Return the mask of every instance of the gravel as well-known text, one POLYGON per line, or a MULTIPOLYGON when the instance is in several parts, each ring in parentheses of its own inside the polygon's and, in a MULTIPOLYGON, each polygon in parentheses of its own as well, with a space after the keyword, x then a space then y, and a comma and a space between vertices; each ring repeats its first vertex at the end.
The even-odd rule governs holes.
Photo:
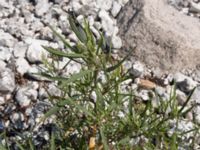
MULTIPOLYGON (((72 44, 77 41, 77 40, 69 29, 69 23, 67 20, 67 11, 72 8, 78 16, 77 19, 81 22, 83 19, 83 14, 89 20, 92 30, 97 37, 100 36, 97 30, 102 29, 105 33, 105 35, 111 39, 112 45, 115 50, 119 51, 122 46, 122 42, 118 34, 118 30, 116 18, 125 4, 129 1, 127 0, 54 0, 49 1, 47 0, 38 1, 16 0, 11 1, 1 0, 0 7, 1 8, 0 13, 0 131, 5 128, 10 129, 17 129, 22 135, 33 134, 35 145, 40 145, 45 141, 49 141, 49 134, 45 128, 46 124, 47 126, 52 122, 45 124, 36 126, 36 123, 52 105, 49 101, 46 89, 40 81, 47 81, 43 78, 34 74, 39 72, 41 67, 45 67, 42 63, 43 58, 47 58, 48 54, 42 47, 42 45, 63 49, 63 44, 59 42, 57 38, 54 37, 47 25, 50 24, 56 28, 61 33, 67 36, 72 44), (35 133, 32 133, 30 129, 34 129, 35 133)), ((136 90, 139 85, 133 81, 136 77, 149 82, 143 82, 146 83, 152 83, 157 94, 166 99, 169 98, 170 93, 168 89, 172 87, 170 82, 176 81, 177 85, 177 95, 178 101, 182 106, 185 101, 185 99, 193 88, 197 86, 192 98, 196 103, 200 103, 200 89, 199 85, 200 81, 200 73, 196 73, 195 77, 187 76, 179 72, 175 74, 168 74, 162 79, 165 84, 164 86, 157 84, 157 81, 146 77, 148 70, 143 63, 133 60, 129 60, 123 63, 123 68, 129 72, 133 79, 125 82, 122 87, 125 92, 128 87, 136 90)), ((80 64, 72 62, 64 69, 64 65, 70 60, 64 57, 58 64, 58 69, 61 70, 63 75, 69 75, 74 73, 78 73, 81 68, 80 64)), ((149 100, 149 94, 152 93, 152 89, 146 89, 142 88, 137 91, 137 95, 144 101, 149 100)), ((198 2, 194 3, 196 4, 189 6, 180 7, 183 12, 187 8, 187 13, 192 14, 192 12, 199 13, 198 2)), ((61 92, 54 83, 49 83, 47 86, 48 92, 60 96, 61 92)), ((99 73, 98 78, 103 84, 105 81, 105 76, 99 73)), ((200 108, 197 107, 195 111, 196 117, 200 120, 199 112, 200 108)), ((96 93, 93 91, 91 95, 91 99, 96 100, 96 93)), ((187 126, 182 126, 179 128, 190 128, 190 124, 187 126)))

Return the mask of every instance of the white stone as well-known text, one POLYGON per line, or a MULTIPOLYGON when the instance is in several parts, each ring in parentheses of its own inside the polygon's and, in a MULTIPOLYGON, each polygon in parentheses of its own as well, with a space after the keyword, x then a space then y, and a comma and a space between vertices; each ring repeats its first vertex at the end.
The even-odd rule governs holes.
POLYGON ((118 49, 120 49, 122 46, 122 41, 120 37, 118 36, 113 36, 111 40, 112 40, 112 47, 118 49))
POLYGON ((92 0, 80 0, 83 5, 88 5, 94 1, 92 0))
POLYGON ((0 105, 1 105, 5 104, 5 100, 4 97, 0 96, 0 105))
POLYGON ((187 99, 187 98, 184 92, 180 91, 181 90, 176 90, 176 99, 177 97, 178 104, 182 106, 185 102, 187 99))
POLYGON ((15 57, 17 57, 24 58, 25 56, 25 54, 28 48, 28 45, 22 42, 17 42, 19 43, 15 44, 13 49, 14 49, 13 53, 15 57))
POLYGON ((38 93, 37 92, 36 90, 28 88, 29 87, 25 87, 18 89, 18 91, 16 93, 15 98, 18 103, 21 107, 25 107, 29 106, 32 100, 36 100, 37 98, 38 93))
POLYGON ((197 4, 193 2, 190 2, 190 6, 189 11, 196 13, 200 13, 200 4, 197 4))
POLYGON ((118 0, 119 3, 123 6, 130 0, 118 0))
POLYGON ((10 59, 12 55, 9 48, 4 47, 0 47, 0 60, 5 60, 6 61, 10 60, 10 59))
POLYGON ((12 92, 14 90, 15 86, 15 76, 13 72, 9 69, 6 69, 1 72, 0 73, 0 92, 12 92))
MULTIPOLYGON (((196 101, 196 103, 200 104, 200 86, 198 86, 195 90, 191 98, 192 99, 196 101)), ((200 114, 200 111, 199 112, 200 114)))
POLYGON ((137 61, 135 63, 134 61, 134 65, 133 63, 131 70, 130 68, 130 73, 134 78, 138 78, 139 77, 143 74, 144 70, 144 66, 141 62, 137 61))
POLYGON ((38 16, 42 16, 48 12, 50 7, 50 2, 49 4, 48 0, 41 0, 40 2, 40 0, 36 3, 38 4, 35 6, 35 11, 38 16))
POLYGON ((80 8, 81 10, 82 6, 79 2, 75 1, 72 1, 72 8, 76 13, 80 8))
POLYGON ((29 68, 31 67, 27 61, 23 58, 18 58, 16 61, 16 67, 18 72, 22 75, 23 75, 28 72, 29 68))
POLYGON ((4 61, 0 60, 0 69, 1 71, 5 69, 6 67, 6 63, 4 61))
POLYGON ((149 95, 149 91, 147 90, 142 90, 138 93, 139 95, 138 96, 142 98, 142 100, 146 101, 150 100, 149 95))
POLYGON ((68 75, 73 74, 80 72, 81 68, 81 65, 78 63, 73 62, 69 63, 70 64, 66 67, 67 73, 68 75))
POLYGON ((119 14, 119 13, 121 9, 122 6, 116 1, 115 2, 114 0, 113 5, 111 12, 114 18, 115 17, 119 14))
POLYGON ((110 10, 112 6, 112 2, 114 1, 111 0, 96 0, 97 5, 101 8, 99 9, 102 9, 108 11, 110 10))
POLYGON ((50 95, 59 96, 61 96, 61 90, 54 84, 49 84, 48 89, 47 90, 50 95))
POLYGON ((97 100, 97 95, 95 91, 92 91, 90 97, 95 103, 97 100))
POLYGON ((99 13, 99 17, 100 17, 102 21, 101 24, 102 22, 102 27, 106 33, 107 36, 112 36, 114 32, 114 29, 115 23, 111 18, 108 13, 109 12, 104 11, 106 10, 101 10, 99 13))
POLYGON ((29 39, 25 41, 27 42, 25 43, 30 44, 27 51, 26 56, 29 62, 30 61, 31 63, 42 62, 43 57, 46 58, 47 56, 47 51, 42 48, 42 46, 48 46, 49 42, 48 44, 48 41, 40 40, 33 39, 29 39))
POLYGON ((17 42, 15 38, 10 34, 6 32, 5 32, 2 30, 0 30, 0 46, 13 47, 16 42, 17 42))
POLYGON ((32 107, 31 109, 30 107, 26 109, 25 114, 27 116, 31 116, 32 111, 32 107))
POLYGON ((177 72, 174 76, 175 83, 176 82, 179 89, 184 92, 187 92, 191 90, 195 87, 197 86, 197 82, 196 82, 191 78, 187 76, 186 76, 183 74, 178 72, 178 74, 177 72))

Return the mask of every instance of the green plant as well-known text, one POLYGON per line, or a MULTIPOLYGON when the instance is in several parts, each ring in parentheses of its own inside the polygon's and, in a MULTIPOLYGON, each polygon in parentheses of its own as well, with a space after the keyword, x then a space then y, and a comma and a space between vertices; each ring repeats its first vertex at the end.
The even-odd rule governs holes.
MULTIPOLYGON (((114 60, 111 54, 111 46, 108 46, 106 41, 102 34, 100 39, 96 39, 91 30, 87 21, 84 22, 84 27, 78 23, 74 16, 69 14, 69 20, 72 31, 75 33, 79 41, 75 46, 71 46, 63 36, 56 32, 54 28, 50 27, 54 33, 65 45, 68 51, 64 51, 50 47, 44 47, 51 55, 49 59, 44 60, 45 68, 41 75, 55 82, 61 91, 61 95, 57 96, 49 94, 49 98, 54 105, 45 115, 41 122, 48 118, 55 113, 56 117, 56 125, 60 128, 59 132, 55 131, 51 133, 51 139, 48 145, 43 149, 59 149, 64 150, 79 149, 106 149, 128 149, 139 150, 146 149, 150 150, 161 149, 170 149, 175 150, 184 142, 180 137, 187 133, 180 132, 176 127, 172 135, 168 134, 170 128, 170 121, 175 120, 177 128, 179 122, 191 108, 184 110, 192 94, 188 98, 183 107, 179 108, 177 103, 175 89, 172 90, 169 100, 164 100, 153 91, 152 96, 150 100, 146 102, 141 101, 135 95, 135 91, 130 88, 123 92, 122 87, 126 80, 131 79, 127 72, 122 65, 127 56, 123 60, 114 60), (82 65, 81 70, 77 73, 70 75, 61 75, 57 67, 59 60, 64 57, 68 58, 69 60, 65 67, 73 61, 82 65), (158 106, 152 105, 155 98, 159 101, 158 106)), ((198 126, 192 130, 187 132, 193 132, 198 130, 198 126)), ((29 141, 30 148, 34 149, 33 144, 29 141)), ((24 145, 29 145, 25 143, 21 147, 24 145)))
POLYGON ((95 138, 95 147, 98 149, 122 149, 159 149, 163 147, 165 149, 176 149, 181 141, 178 130, 177 132, 176 129, 170 137, 167 133, 170 129, 169 120, 175 119, 178 125, 179 119, 183 116, 182 112, 190 98, 190 96, 183 107, 179 109, 176 99, 176 93, 172 91, 170 99, 165 101, 160 99, 160 105, 156 109, 152 104, 152 100, 150 100, 146 103, 141 102, 137 103, 133 90, 129 90, 125 93, 122 92, 121 87, 124 81, 130 78, 128 74, 123 70, 122 64, 126 59, 126 57, 120 61, 116 62, 112 57, 110 48, 109 53, 105 53, 106 42, 102 34, 100 39, 96 39, 90 29, 89 25, 85 20, 83 28, 77 21, 73 15, 69 15, 69 20, 72 30, 76 35, 79 41, 73 48, 66 40, 51 27, 52 31, 62 40, 66 47, 70 49, 71 53, 64 52, 50 47, 43 47, 52 54, 52 58, 59 57, 66 57, 78 63, 82 62, 82 68, 79 73, 71 75, 70 77, 61 76, 57 76, 55 71, 48 70, 42 73, 43 76, 58 82, 58 88, 63 92, 63 96, 57 97, 50 96, 50 99, 55 102, 55 106, 46 114, 45 118, 57 112, 58 123, 64 132, 60 135, 64 138, 59 146, 65 149, 88 149, 89 144, 90 138, 95 138), (170 114, 166 113, 168 109, 172 110, 170 114), (70 138, 75 137, 72 142, 70 138), (100 80, 103 76, 104 81, 100 80), (123 117, 119 116, 123 113, 123 117), (156 112, 158 108, 159 113, 156 112))

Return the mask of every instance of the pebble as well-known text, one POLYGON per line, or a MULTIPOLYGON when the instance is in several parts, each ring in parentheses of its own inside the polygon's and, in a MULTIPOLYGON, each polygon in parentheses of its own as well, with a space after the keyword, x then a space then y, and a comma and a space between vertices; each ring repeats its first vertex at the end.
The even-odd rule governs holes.
POLYGON ((113 36, 111 40, 112 40, 112 47, 115 49, 120 49, 122 46, 122 41, 120 37, 118 36, 113 36))
POLYGON ((46 58, 47 56, 47 51, 42 48, 42 46, 48 46, 49 42, 44 40, 30 39, 29 39, 25 42, 28 44, 30 44, 27 51, 26 56, 29 62, 34 63, 38 63, 42 62, 43 58, 46 58))
POLYGON ((200 104, 200 86, 197 86, 193 94, 192 95, 191 99, 194 100, 196 100, 194 101, 198 104, 200 104))
POLYGON ((37 1, 37 5, 35 7, 35 11, 36 15, 41 17, 42 16, 48 12, 50 8, 50 2, 49 4, 48 0, 43 0, 41 1, 37 1))
POLYGON ((13 50, 14 48, 13 52, 14 56, 18 58, 24 58, 25 56, 25 54, 28 48, 28 45, 23 42, 17 42, 19 43, 15 44, 13 50))
POLYGON ((114 18, 115 17, 119 14, 119 13, 122 7, 116 0, 115 2, 114 0, 113 5, 111 12, 114 18))
POLYGON ((4 32, 1 28, 0 33, 0 46, 7 47, 13 47, 16 42, 16 39, 10 34, 6 32, 4 32))
POLYGON ((97 5, 101 8, 100 9, 108 11, 111 9, 113 1, 111 0, 96 0, 97 5))
POLYGON ((99 13, 99 17, 101 18, 102 22, 102 27, 106 33, 107 36, 112 36, 113 32, 114 34, 114 29, 115 23, 114 22, 109 15, 107 11, 103 10, 102 9, 99 13))
POLYGON ((0 97, 0 105, 6 104, 5 103, 5 98, 1 96, 0 97))
POLYGON ((7 68, 4 70, 0 70, 0 92, 13 92, 13 91, 15 88, 15 77, 14 73, 9 69, 7 68))
POLYGON ((191 91, 191 90, 197 86, 197 82, 196 82, 192 79, 187 76, 183 75, 185 74, 180 73, 177 73, 174 75, 174 79, 178 87, 181 91, 186 92, 186 93, 191 91))
POLYGON ((9 61, 12 55, 9 48, 5 47, 0 47, 0 59, 5 61, 9 61))
POLYGON ((5 69, 6 67, 6 63, 0 59, 0 69, 1 71, 5 69))
POLYGON ((137 61, 135 63, 134 61, 134 65, 133 63, 131 70, 130 68, 130 71, 129 71, 133 78, 137 78, 141 76, 144 71, 144 66, 141 62, 137 61))
POLYGON ((24 108, 22 107, 26 107, 30 105, 31 101, 36 100, 37 100, 37 98, 38 94, 36 90, 28 88, 29 87, 22 87, 24 88, 19 88, 16 93, 15 98, 17 102, 20 106, 20 107, 24 108))
POLYGON ((31 66, 29 64, 24 58, 18 58, 16 61, 16 67, 18 72, 22 75, 25 75, 23 74, 27 73, 31 66))

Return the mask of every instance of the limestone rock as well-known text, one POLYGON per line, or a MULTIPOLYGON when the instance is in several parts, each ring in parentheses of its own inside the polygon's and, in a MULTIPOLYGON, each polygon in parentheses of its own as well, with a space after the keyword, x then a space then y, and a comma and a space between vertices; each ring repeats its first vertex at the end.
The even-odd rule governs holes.
POLYGON ((14 74, 11 70, 6 68, 6 69, 2 71, 1 69, 0 76, 0 92, 12 92, 14 90, 15 86, 15 81, 14 74))
POLYGON ((167 0, 130 0, 122 10, 122 11, 119 15, 118 20, 121 38, 123 39, 124 48, 129 50, 136 48, 133 52, 133 57, 141 60, 145 63, 151 66, 155 67, 159 67, 163 70, 169 71, 180 70, 184 68, 190 68, 194 69, 199 64, 200 56, 200 41, 199 43, 200 35, 200 27, 199 20, 195 18, 179 13, 177 9, 168 4, 167 5, 167 0))
POLYGON ((42 60, 43 55, 45 58, 47 55, 47 51, 42 48, 42 46, 46 46, 48 45, 48 41, 40 40, 33 39, 29 39, 26 41, 28 45, 29 44, 30 44, 26 54, 26 56, 29 62, 30 61, 31 63, 35 63, 43 61, 42 60))

